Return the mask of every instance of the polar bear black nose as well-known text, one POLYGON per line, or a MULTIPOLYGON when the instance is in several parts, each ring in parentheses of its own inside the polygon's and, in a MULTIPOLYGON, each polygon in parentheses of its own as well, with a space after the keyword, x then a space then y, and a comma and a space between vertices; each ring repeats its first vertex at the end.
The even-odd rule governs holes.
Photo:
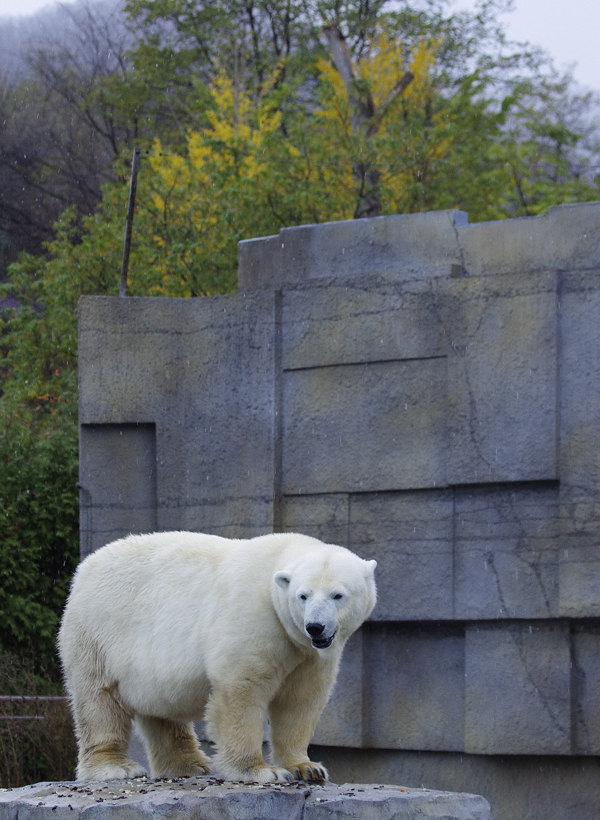
POLYGON ((306 630, 309 635, 313 638, 318 638, 323 632, 326 627, 322 624, 314 622, 306 624, 306 630))

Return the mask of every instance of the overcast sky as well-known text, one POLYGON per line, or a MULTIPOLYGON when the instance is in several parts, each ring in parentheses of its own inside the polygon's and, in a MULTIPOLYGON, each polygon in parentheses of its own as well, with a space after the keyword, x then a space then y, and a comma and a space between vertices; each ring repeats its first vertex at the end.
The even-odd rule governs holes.
MULTIPOLYGON (((530 42, 541 46, 552 54, 558 67, 576 64, 574 75, 579 83, 600 92, 600 0, 515 0, 515 11, 505 16, 508 35, 513 39, 530 42)), ((0 16, 20 16, 29 14, 51 3, 46 0, 0 0, 0 16)), ((473 8, 475 0, 455 0, 454 9, 473 8)))
MULTIPOLYGON (((504 16, 508 36, 513 40, 526 41, 542 47, 552 55, 558 68, 563 68, 575 64, 574 77, 581 84, 600 92, 600 0, 526 0, 515 0, 514 11, 504 16)), ((474 0, 455 0, 454 9, 472 9, 475 4, 474 0)))

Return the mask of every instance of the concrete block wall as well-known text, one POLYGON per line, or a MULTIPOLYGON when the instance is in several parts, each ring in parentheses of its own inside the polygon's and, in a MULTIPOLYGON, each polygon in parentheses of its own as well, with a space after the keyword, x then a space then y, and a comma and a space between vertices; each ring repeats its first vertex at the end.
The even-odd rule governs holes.
POLYGON ((471 225, 463 212, 448 211, 283 229, 278 236, 240 242, 239 294, 194 300, 85 297, 80 302, 80 378, 82 555, 129 531, 188 529, 242 537, 279 530, 306 532, 378 560, 379 601, 370 622, 349 643, 336 690, 314 736, 339 780, 355 778, 357 765, 379 780, 453 789, 446 776, 459 754, 465 776, 455 788, 494 795, 503 807, 496 820, 585 820, 596 788, 600 733, 600 202, 551 208, 546 216, 471 225), (581 766, 567 816, 559 794, 543 814, 530 803, 536 788, 546 789, 548 760, 562 776, 581 766), (514 759, 530 767, 531 780, 514 779, 514 759))

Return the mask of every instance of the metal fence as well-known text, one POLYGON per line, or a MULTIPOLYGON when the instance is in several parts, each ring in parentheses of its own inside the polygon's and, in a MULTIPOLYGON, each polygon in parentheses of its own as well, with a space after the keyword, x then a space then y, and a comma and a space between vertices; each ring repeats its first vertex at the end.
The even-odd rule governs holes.
POLYGON ((57 781, 72 778, 75 772, 76 758, 76 746, 74 729, 69 708, 69 698, 62 696, 38 695, 0 695, 0 788, 15 787, 42 780, 57 781))
MULTIPOLYGON (((0 696, 0 702, 21 703, 25 703, 32 704, 36 706, 40 703, 55 702, 67 703, 70 698, 63 696, 0 696)), ((0 715, 0 720, 44 720, 47 718, 43 715, 36 715, 0 715)))

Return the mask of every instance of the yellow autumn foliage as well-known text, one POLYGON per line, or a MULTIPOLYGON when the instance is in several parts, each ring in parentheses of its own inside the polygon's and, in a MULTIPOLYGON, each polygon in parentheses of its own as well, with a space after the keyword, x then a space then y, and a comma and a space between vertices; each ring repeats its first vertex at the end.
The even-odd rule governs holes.
MULTIPOLYGON (((421 41, 408 61, 401 44, 383 32, 372 43, 368 54, 355 65, 355 76, 369 89, 377 110, 386 100, 397 82, 408 68, 415 77, 407 89, 384 111, 375 134, 368 140, 362 134, 353 134, 348 96, 340 74, 327 60, 319 59, 318 67, 326 101, 320 116, 324 123, 323 138, 328 144, 326 151, 347 154, 347 165, 344 176, 344 189, 354 188, 355 198, 358 194, 352 179, 353 163, 372 163, 379 173, 384 213, 401 213, 410 210, 422 210, 427 204, 415 202, 414 191, 432 164, 447 153, 451 143, 445 132, 451 122, 448 110, 436 111, 439 93, 436 86, 435 69, 438 44, 421 41)), ((353 203, 349 203, 347 219, 352 216, 353 203)))
POLYGON ((254 212, 256 190, 260 190, 260 178, 264 168, 263 158, 269 141, 280 127, 281 115, 269 101, 269 84, 261 97, 255 100, 244 87, 239 89, 223 69, 213 79, 211 93, 214 107, 208 112, 209 128, 188 134, 187 156, 166 154, 157 139, 149 158, 149 168, 142 182, 139 210, 146 231, 151 233, 151 245, 144 256, 154 247, 153 274, 146 284, 151 295, 205 295, 223 288, 223 281, 235 284, 235 233, 240 221, 262 227, 254 212))
POLYGON ((450 157, 462 138, 457 111, 439 89, 436 62, 437 43, 422 41, 408 56, 397 39, 383 33, 374 39, 365 57, 354 66, 358 90, 368 88, 377 107, 382 105, 374 134, 353 133, 348 96, 339 72, 326 60, 317 61, 318 88, 309 109, 292 90, 277 86, 280 65, 259 93, 254 93, 220 69, 213 79, 210 91, 212 105, 205 128, 188 133, 186 156, 167 155, 156 141, 143 184, 140 208, 145 234, 151 237, 143 257, 152 259, 153 273, 143 284, 152 295, 198 295, 235 288, 237 243, 240 239, 277 233, 282 226, 353 218, 362 190, 353 169, 360 165, 376 168, 379 174, 379 191, 383 214, 462 206, 452 184, 450 157), (408 68, 414 76, 411 85, 389 105, 389 94, 408 68))

